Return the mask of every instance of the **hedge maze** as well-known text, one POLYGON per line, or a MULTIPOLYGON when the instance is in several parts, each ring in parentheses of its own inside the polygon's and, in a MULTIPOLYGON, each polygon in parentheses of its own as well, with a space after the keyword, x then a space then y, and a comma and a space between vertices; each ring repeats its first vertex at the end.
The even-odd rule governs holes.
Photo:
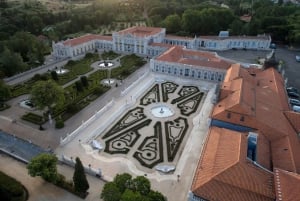
POLYGON ((194 86, 180 86, 172 82, 165 82, 160 84, 156 84, 141 98, 138 106, 130 110, 113 125, 102 137, 102 139, 105 143, 105 152, 111 154, 128 154, 134 158, 143 166, 151 169, 152 168, 160 163, 167 162, 176 162, 180 156, 178 156, 179 150, 183 148, 183 143, 189 127, 188 119, 187 117, 196 112, 201 102, 204 93, 200 91, 198 87, 194 86), (176 108, 177 112, 173 119, 167 118, 163 118, 157 119, 152 117, 148 111, 159 103, 168 104, 176 108))
POLYGON ((150 90, 149 92, 148 92, 141 98, 140 105, 146 106, 153 103, 157 103, 160 102, 159 87, 158 83, 157 85, 156 83, 150 90))
POLYGON ((154 135, 149 137, 146 137, 137 150, 134 154, 133 156, 144 166, 151 168, 163 161, 163 146, 162 133, 162 129, 161 122, 157 122, 154 126, 154 135))
POLYGON ((178 85, 174 83, 170 82, 166 82, 161 84, 162 88, 162 90, 163 102, 167 102, 169 99, 168 95, 175 92, 175 91, 178 87, 178 85))
POLYGON ((183 139, 185 135, 188 128, 188 123, 186 118, 180 117, 172 121, 169 121, 165 122, 165 132, 166 136, 168 161, 171 162, 172 162, 176 155, 183 139))
POLYGON ((125 129, 134 124, 146 118, 145 114, 144 113, 144 108, 138 107, 128 111, 124 116, 124 117, 119 120, 115 125, 115 126, 110 129, 103 137, 103 139, 104 139, 120 131, 125 129))

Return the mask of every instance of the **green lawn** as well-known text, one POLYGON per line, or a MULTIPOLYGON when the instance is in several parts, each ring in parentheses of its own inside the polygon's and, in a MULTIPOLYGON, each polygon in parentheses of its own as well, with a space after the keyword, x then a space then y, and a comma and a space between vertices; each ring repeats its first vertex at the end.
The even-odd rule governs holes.
MULTIPOLYGON (((98 70, 91 74, 87 77, 88 83, 87 87, 82 86, 80 91, 74 82, 64 89, 65 93, 66 103, 62 108, 53 108, 53 118, 60 117, 64 121, 72 116, 85 107, 111 88, 101 84, 101 80, 107 78, 107 70, 98 70)), ((60 76, 59 74, 57 83, 62 85, 92 70, 90 66, 94 61, 100 60, 98 54, 90 54, 90 53, 85 56, 85 58, 79 61, 69 61, 65 67, 69 72, 60 76)), ((133 54, 131 55, 127 55, 121 58, 120 62, 121 66, 112 70, 111 75, 114 78, 121 79, 125 78, 146 63, 143 59, 133 54)), ((25 83, 12 87, 12 92, 14 97, 22 94, 26 94, 30 93, 31 87, 36 81, 43 80, 51 79, 51 73, 47 73, 42 75, 37 75, 25 83)), ((39 125, 39 124, 43 123, 46 119, 39 115, 32 113, 28 113, 23 116, 22 119, 26 120, 39 125)), ((105 52, 103 57, 112 59, 117 57, 120 55, 115 53, 110 51, 111 52, 105 52)), ((76 81, 81 83, 80 81, 76 81)))

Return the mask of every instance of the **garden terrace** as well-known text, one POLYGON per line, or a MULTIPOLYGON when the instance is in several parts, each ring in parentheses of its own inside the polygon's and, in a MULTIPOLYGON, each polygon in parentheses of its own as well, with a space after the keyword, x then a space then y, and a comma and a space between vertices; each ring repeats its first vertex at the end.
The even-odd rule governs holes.
POLYGON ((176 166, 186 142, 189 134, 193 126, 192 119, 200 108, 200 104, 203 99, 204 93, 196 86, 182 86, 172 82, 154 83, 137 101, 134 108, 129 110, 97 138, 105 147, 104 152, 99 153, 105 156, 110 154, 127 158, 132 158, 136 165, 152 169, 157 165, 162 164, 167 164, 176 166), (161 108, 158 112, 161 113, 168 112, 162 108, 168 108, 175 114, 157 116, 152 113, 153 108, 161 108))

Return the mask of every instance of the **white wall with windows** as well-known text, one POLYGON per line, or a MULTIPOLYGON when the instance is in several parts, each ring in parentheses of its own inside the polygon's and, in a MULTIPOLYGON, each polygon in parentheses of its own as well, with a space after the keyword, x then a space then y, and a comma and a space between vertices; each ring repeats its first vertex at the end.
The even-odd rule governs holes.
POLYGON ((203 66, 188 65, 180 63, 160 61, 155 59, 151 59, 150 62, 150 68, 152 72, 166 74, 178 77, 182 77, 194 79, 216 82, 222 82, 226 74, 226 70, 225 70, 203 66))

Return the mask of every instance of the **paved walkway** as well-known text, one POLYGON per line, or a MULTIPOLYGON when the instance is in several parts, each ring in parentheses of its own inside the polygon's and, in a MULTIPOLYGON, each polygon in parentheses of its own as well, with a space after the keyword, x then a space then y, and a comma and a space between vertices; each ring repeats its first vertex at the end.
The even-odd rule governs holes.
MULTIPOLYGON (((101 119, 92 125, 80 135, 64 147, 58 147, 55 152, 60 156, 64 154, 69 157, 79 156, 85 165, 91 164, 92 168, 101 168, 104 175, 105 179, 111 180, 118 173, 128 172, 134 175, 143 175, 147 172, 147 177, 151 180, 152 187, 166 195, 169 201, 186 200, 191 184, 194 173, 207 132, 209 124, 207 120, 212 108, 211 100, 215 94, 213 88, 208 94, 201 111, 194 119, 194 127, 187 142, 187 146, 183 151, 182 156, 179 161, 174 174, 168 175, 164 175, 157 172, 148 172, 146 170, 138 170, 132 162, 123 158, 115 158, 111 159, 103 158, 93 151, 88 144, 79 142, 80 138, 83 142, 91 136, 86 135, 90 129, 95 129, 97 125, 101 124, 101 119)), ((29 139, 34 143, 46 148, 50 146, 53 149, 58 146, 60 138, 65 136, 79 127, 82 123, 86 121, 109 102, 113 99, 116 100, 114 111, 118 110, 118 105, 124 104, 126 99, 130 101, 130 93, 121 98, 121 92, 142 76, 149 71, 149 63, 124 80, 121 86, 112 88, 105 94, 90 104, 79 113, 65 122, 65 128, 57 130, 54 126, 48 123, 42 126, 46 128, 46 131, 39 131, 36 126, 18 119, 16 123, 12 121, 21 115, 22 111, 18 104, 21 98, 26 98, 25 96, 15 100, 11 100, 11 108, 0 113, 1 122, 0 127, 2 130, 22 138, 29 139)), ((136 85, 131 91, 137 91, 142 84, 152 77, 147 75, 146 79, 141 80, 141 83, 136 85)), ((183 80, 173 77, 175 82, 183 80)), ((207 85, 204 81, 201 85, 205 86, 207 85)), ((197 81, 198 85, 202 82, 197 81)))
MULTIPOLYGON (((187 140, 186 145, 178 162, 174 174, 163 174, 146 168, 138 169, 135 164, 135 162, 122 157, 112 157, 108 158, 98 154, 98 151, 92 149, 89 143, 92 138, 101 126, 106 124, 106 120, 115 112, 119 110, 122 105, 130 102, 130 98, 139 88, 143 87, 143 83, 147 83, 149 79, 154 79, 154 75, 149 74, 126 95, 115 100, 114 106, 108 111, 88 126, 81 132, 77 136, 77 137, 67 144, 63 146, 59 146, 54 152, 59 156, 64 155, 68 157, 74 157, 78 156, 86 167, 89 163, 95 169, 101 168, 105 180, 112 180, 117 173, 127 172, 135 176, 144 175, 146 174, 148 179, 150 179, 153 189, 158 190, 168 197, 169 201, 186 200, 193 178, 195 169, 197 165, 204 141, 206 137, 209 125, 208 118, 213 105, 212 101, 214 97, 214 85, 206 82, 197 81, 197 85, 210 90, 207 94, 206 98, 197 116, 193 118, 193 123, 194 127, 191 132, 187 140)), ((159 79, 165 79, 162 75, 159 79)), ((183 80, 177 80, 177 82, 181 82, 183 80)))
MULTIPOLYGON (((54 185, 45 181, 39 177, 33 177, 29 176, 25 164, 15 160, 3 154, 0 154, 0 170, 11 176, 21 182, 27 189, 29 193, 29 197, 28 201, 84 201, 80 198, 54 185)), ((87 175, 87 178, 90 186, 89 191, 88 189, 89 194, 85 200, 86 201, 90 201, 101 200, 100 197, 101 190, 104 186, 104 182, 94 177, 87 175)), ((72 180, 74 169, 69 167, 65 165, 58 165, 58 172, 64 175, 67 180, 72 180)))

